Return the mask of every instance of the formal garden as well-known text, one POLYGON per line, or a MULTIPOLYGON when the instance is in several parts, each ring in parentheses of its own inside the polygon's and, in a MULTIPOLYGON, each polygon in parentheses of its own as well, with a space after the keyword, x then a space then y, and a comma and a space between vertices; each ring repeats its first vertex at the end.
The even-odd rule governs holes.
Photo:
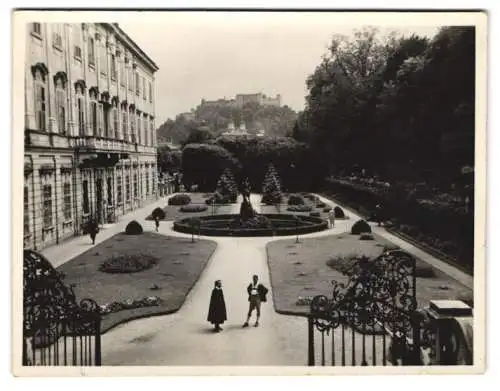
POLYGON ((99 304, 102 316, 101 331, 104 332, 122 323, 133 319, 176 312, 182 305, 187 295, 198 279, 216 248, 216 242, 204 240, 193 241, 189 238, 172 237, 144 231, 140 223, 132 220, 127 226, 125 232, 116 235, 100 243, 57 268, 63 279, 64 283, 71 287, 79 300, 89 297, 99 304))

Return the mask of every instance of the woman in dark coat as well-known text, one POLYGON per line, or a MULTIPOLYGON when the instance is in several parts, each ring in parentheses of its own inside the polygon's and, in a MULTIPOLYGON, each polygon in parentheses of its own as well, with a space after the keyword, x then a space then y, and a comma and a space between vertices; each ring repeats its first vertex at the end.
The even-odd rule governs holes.
POLYGON ((207 320, 215 326, 214 332, 219 332, 223 329, 219 325, 224 323, 227 319, 226 307, 223 293, 221 281, 217 280, 215 283, 214 289, 212 291, 207 320))

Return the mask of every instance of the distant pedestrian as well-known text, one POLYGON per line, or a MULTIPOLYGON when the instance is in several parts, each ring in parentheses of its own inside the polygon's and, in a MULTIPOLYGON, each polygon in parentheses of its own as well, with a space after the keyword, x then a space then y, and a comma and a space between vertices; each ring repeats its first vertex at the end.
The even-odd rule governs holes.
POLYGON ((94 246, 95 242, 96 236, 99 231, 99 227, 97 222, 96 219, 93 219, 89 221, 88 226, 88 232, 94 246))
POLYGON ((335 220, 335 212, 333 208, 328 212, 328 219, 329 227, 330 229, 334 228, 335 220))
POLYGON ((264 285, 258 282, 258 275, 253 275, 252 279, 252 283, 249 284, 247 288, 248 298, 249 304, 249 308, 246 321, 242 327, 248 327, 251 316, 253 311, 256 310, 256 321, 254 325, 255 327, 259 326, 259 322, 261 313, 261 303, 267 301, 266 297, 268 290, 264 285))
POLYGON ((225 302, 222 288, 222 284, 220 280, 216 280, 212 292, 209 306, 209 310, 207 320, 214 325, 214 332, 219 332, 223 329, 219 326, 227 320, 227 315, 225 302))
POLYGON ((155 219, 155 226, 156 232, 158 232, 160 223, 160 220, 158 216, 155 216, 154 221, 155 219))

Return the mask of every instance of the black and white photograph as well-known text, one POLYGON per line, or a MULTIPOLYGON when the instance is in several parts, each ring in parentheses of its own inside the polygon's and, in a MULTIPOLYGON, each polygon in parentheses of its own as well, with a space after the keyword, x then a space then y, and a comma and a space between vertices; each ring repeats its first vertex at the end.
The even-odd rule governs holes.
POLYGON ((484 372, 485 364, 486 73, 487 12, 380 12, 208 10, 20 11, 13 12, 13 261, 12 367, 16 376, 99 376, 161 374, 468 374, 484 372))

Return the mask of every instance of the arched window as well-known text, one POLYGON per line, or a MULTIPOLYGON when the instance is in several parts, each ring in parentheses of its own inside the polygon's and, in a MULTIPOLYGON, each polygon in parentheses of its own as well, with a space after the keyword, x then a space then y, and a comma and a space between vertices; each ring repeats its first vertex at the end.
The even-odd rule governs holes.
POLYGON ((91 135, 95 137, 100 135, 99 134, 99 130, 98 126, 99 118, 99 109, 97 99, 97 95, 98 93, 95 87, 91 87, 89 91, 90 105, 90 114, 89 118, 91 131, 91 135))
POLYGON ((36 126, 38 130, 43 131, 47 131, 46 122, 46 108, 47 98, 46 77, 40 69, 36 69, 34 75, 34 89, 35 111, 36 126))
POLYGON ((78 83, 75 88, 76 97, 77 113, 78 117, 77 118, 78 134, 81 138, 85 136, 85 108, 83 90, 83 86, 79 83, 78 83))
POLYGON ((66 115, 66 107, 67 103, 66 98, 66 81, 64 75, 60 74, 56 74, 55 79, 55 94, 56 112, 56 116, 57 126, 59 133, 63 134, 67 134, 66 115))
POLYGON ((137 124, 137 143, 141 145, 142 143, 142 126, 141 115, 138 111, 136 118, 137 124))
POLYGON ((113 106, 112 109, 112 118, 114 133, 114 137, 115 139, 119 139, 120 130, 119 127, 120 127, 119 120, 119 116, 117 107, 113 106))

